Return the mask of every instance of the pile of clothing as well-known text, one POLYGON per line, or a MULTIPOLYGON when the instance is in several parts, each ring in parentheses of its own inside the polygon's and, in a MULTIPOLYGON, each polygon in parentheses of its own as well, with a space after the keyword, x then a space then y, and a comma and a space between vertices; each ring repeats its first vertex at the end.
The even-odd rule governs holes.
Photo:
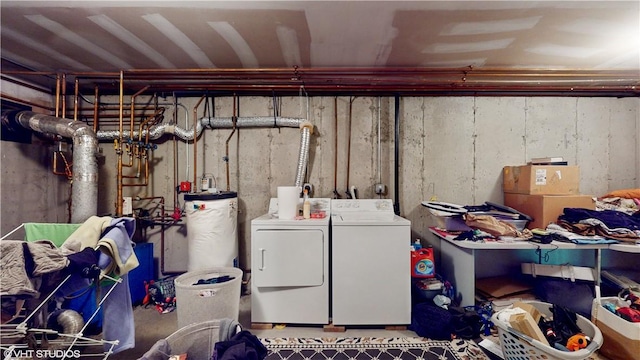
POLYGON ((557 225, 573 233, 589 236, 598 235, 610 239, 614 239, 623 242, 628 242, 633 243, 640 242, 640 211, 631 215, 615 210, 605 210, 599 211, 580 208, 565 208, 563 214, 558 217, 557 225))
POLYGON ((620 293, 618 301, 616 304, 612 303, 603 303, 603 307, 613 313, 630 322, 634 322, 636 323, 640 322, 640 297, 629 289, 625 289, 620 293))

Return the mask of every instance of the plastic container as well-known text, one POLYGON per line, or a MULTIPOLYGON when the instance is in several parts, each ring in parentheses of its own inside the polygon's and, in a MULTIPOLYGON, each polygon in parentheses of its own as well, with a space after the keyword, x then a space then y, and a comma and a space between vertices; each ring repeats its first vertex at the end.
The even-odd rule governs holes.
POLYGON ((188 359, 210 359, 213 353, 215 344, 219 339, 220 320, 211 320, 193 324, 181 328, 167 337, 166 340, 170 346, 172 354, 178 355, 181 354, 186 354, 188 359))
MULTIPOLYGON (((590 337, 591 342, 586 348, 570 352, 558 350, 519 332, 515 330, 505 322, 498 320, 499 311, 492 316, 492 322, 497 326, 501 347, 506 360, 550 360, 554 359, 563 360, 569 360, 586 359, 599 349, 603 341, 602 333, 593 323, 581 315, 577 314, 577 324, 584 334, 590 337)), ((546 317, 550 318, 552 314, 550 309, 552 304, 536 301, 524 301, 532 305, 546 317)))
POLYGON ((411 276, 415 278, 431 278, 435 277, 435 268, 434 257, 432 248, 423 248, 411 252, 411 276))
POLYGON ((178 328, 181 328, 193 323, 226 318, 238 320, 239 314, 239 305, 241 292, 242 270, 237 268, 214 268, 210 269, 188 272, 175 278, 175 284, 178 328), (200 285, 195 285, 198 281, 216 278, 227 275, 234 279, 219 283, 207 283, 200 285))

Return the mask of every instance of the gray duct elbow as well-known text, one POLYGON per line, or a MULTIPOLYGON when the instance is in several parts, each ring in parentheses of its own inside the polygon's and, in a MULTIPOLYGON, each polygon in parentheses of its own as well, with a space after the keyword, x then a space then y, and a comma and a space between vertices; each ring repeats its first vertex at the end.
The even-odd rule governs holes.
POLYGON ((98 169, 96 153, 98 149, 98 143, 97 136, 89 126, 82 122, 41 114, 29 111, 22 111, 15 114, 15 121, 25 128, 45 134, 53 134, 72 139, 73 145, 73 179, 71 211, 71 223, 80 223, 97 214, 97 199, 98 169))

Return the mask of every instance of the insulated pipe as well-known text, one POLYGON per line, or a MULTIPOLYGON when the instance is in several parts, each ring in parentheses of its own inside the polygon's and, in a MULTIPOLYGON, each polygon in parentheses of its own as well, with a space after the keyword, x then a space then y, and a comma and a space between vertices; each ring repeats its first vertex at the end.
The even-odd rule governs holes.
POLYGON ((59 118, 29 111, 20 111, 14 115, 15 122, 28 129, 46 134, 54 134, 73 139, 73 180, 71 206, 71 223, 82 223, 90 217, 97 214, 97 200, 98 168, 96 155, 98 147, 98 139, 90 126, 82 122, 59 118))

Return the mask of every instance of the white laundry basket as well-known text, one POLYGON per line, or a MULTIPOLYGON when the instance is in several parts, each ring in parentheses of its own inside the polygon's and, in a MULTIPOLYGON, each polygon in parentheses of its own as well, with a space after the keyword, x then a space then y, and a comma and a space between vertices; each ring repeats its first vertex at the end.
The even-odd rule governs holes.
POLYGON ((208 321, 191 324, 181 328, 167 337, 166 340, 170 347, 172 354, 187 354, 187 359, 211 359, 215 344, 219 339, 220 320, 210 320, 208 321))
POLYGON ((243 273, 241 269, 229 267, 231 268, 214 268, 184 273, 175 279, 175 285, 178 327, 181 328, 193 323, 226 318, 238 320, 241 289, 241 284, 243 273), (234 278, 226 282, 210 284, 194 285, 200 280, 205 280, 227 275, 234 278))
MULTIPOLYGON (((556 349, 519 332, 511 327, 508 323, 498 320, 499 311, 492 316, 492 321, 498 329, 499 338, 503 353, 506 360, 571 360, 586 359, 602 346, 603 338, 601 332, 593 323, 581 315, 577 314, 577 325, 585 335, 590 337, 591 342, 586 348, 569 352, 556 349)), ((533 305, 542 314, 548 318, 552 317, 551 309, 552 304, 535 301, 526 301, 526 303, 533 305)))

